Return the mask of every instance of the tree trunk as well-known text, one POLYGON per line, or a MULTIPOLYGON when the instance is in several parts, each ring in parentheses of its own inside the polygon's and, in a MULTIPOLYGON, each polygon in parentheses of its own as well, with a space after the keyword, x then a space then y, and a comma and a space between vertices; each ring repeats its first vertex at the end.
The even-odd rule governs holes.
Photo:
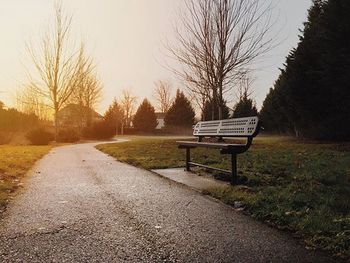
POLYGON ((55 134, 54 133, 55 140, 57 143, 58 135, 58 125, 59 127, 58 119, 58 109, 55 108, 54 118, 55 134))
POLYGON ((216 90, 213 90, 213 95, 212 110, 212 120, 215 120, 216 118, 215 113, 217 109, 218 103, 218 99, 216 90))
POLYGON ((218 119, 221 120, 222 120, 223 116, 223 82, 221 79, 218 85, 218 91, 219 89, 218 98, 218 119))
POLYGON ((87 108, 88 112, 87 112, 86 127, 89 127, 87 128, 91 127, 92 121, 92 112, 93 110, 89 108, 87 108))
POLYGON ((218 120, 222 120, 223 116, 223 106, 221 101, 219 98, 218 105, 218 120))

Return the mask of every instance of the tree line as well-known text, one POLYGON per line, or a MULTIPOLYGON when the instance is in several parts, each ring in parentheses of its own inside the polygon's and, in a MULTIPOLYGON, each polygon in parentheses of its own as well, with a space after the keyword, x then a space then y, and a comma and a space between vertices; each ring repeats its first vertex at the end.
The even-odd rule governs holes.
POLYGON ((14 134, 19 131, 25 132, 43 123, 35 114, 28 114, 21 112, 16 109, 12 108, 6 108, 4 103, 0 101, 0 144, 4 144, 10 142, 14 134))
POLYGON ((0 101, 0 131, 4 131, 13 132, 20 130, 25 130, 29 128, 37 125, 39 121, 39 118, 34 114, 29 114, 23 113, 13 108, 9 108, 9 109, 6 108, 4 103, 0 101))
MULTIPOLYGON (((250 1, 240 0, 191 0, 186 2, 185 9, 175 30, 178 44, 166 46, 172 57, 180 63, 181 69, 171 69, 183 81, 185 92, 178 90, 174 99, 171 95, 171 84, 166 81, 155 81, 155 100, 158 104, 158 110, 163 113, 166 127, 191 127, 195 120, 195 109, 199 110, 201 120, 210 120, 249 116, 258 114, 255 103, 251 98, 251 75, 254 63, 274 46, 270 31, 273 24, 270 1, 254 0, 250 1), (228 105, 232 105, 232 95, 234 91, 238 96, 238 102, 231 110, 228 105)), ((326 139, 344 140, 349 139, 349 93, 347 73, 349 66, 349 17, 347 13, 350 9, 348 0, 314 0, 297 47, 290 52, 278 78, 264 100, 262 108, 259 114, 266 131, 293 135, 299 138, 326 139)), ((29 114, 33 113, 41 119, 50 118, 48 112, 53 112, 56 140, 59 133, 59 112, 68 104, 79 105, 79 133, 86 137, 95 137, 101 134, 117 134, 133 127, 140 131, 151 132, 157 125, 156 111, 147 98, 136 108, 137 99, 128 91, 124 91, 120 100, 114 100, 99 122, 92 121, 93 110, 102 96, 102 85, 99 80, 93 58, 87 55, 84 43, 75 46, 71 38, 72 17, 64 14, 62 5, 56 4, 54 26, 43 35, 39 45, 27 44, 27 50, 32 62, 25 87, 17 97, 22 111, 29 114)))
MULTIPOLYGON (((104 114, 103 121, 97 124, 100 131, 104 130, 107 136, 111 136, 117 134, 122 134, 124 129, 130 131, 131 127, 133 132, 142 132, 150 133, 154 132, 158 124, 156 113, 163 114, 164 125, 161 132, 170 133, 189 131, 196 120, 195 106, 191 98, 178 88, 174 97, 172 97, 172 86, 170 82, 162 80, 155 82, 154 97, 157 104, 155 108, 147 97, 141 102, 137 108, 135 107, 136 103, 136 98, 131 95, 130 91, 124 91, 121 100, 114 99, 112 103, 104 114), (131 112, 131 118, 127 116, 127 109, 132 109, 131 112), (132 100, 126 98, 133 98, 132 100), (155 111, 157 107, 158 112, 155 111)), ((248 89, 244 87, 242 93, 239 98, 239 102, 235 106, 233 112, 225 105, 223 112, 224 118, 241 117, 246 117, 258 114, 255 104, 248 96, 248 89)), ((202 110, 201 115, 203 120, 211 120, 212 115, 210 102, 207 102, 207 106, 202 110)))
MULTIPOLYGON (((116 134, 122 134, 124 129, 130 131, 130 127, 136 132, 150 133, 154 132, 158 124, 155 108, 147 98, 144 99, 137 108, 135 107, 136 101, 135 99, 129 106, 130 109, 134 109, 130 112, 132 114, 131 118, 128 118, 126 108, 125 94, 128 93, 131 98, 130 92, 124 91, 122 98, 119 102, 115 99, 104 114, 102 123, 97 124, 101 129, 102 125, 107 136, 112 136, 116 134)), ((164 117, 165 127, 169 129, 180 128, 190 128, 193 124, 195 120, 195 111, 190 101, 183 92, 177 89, 175 98, 171 97, 170 83, 164 81, 156 82, 155 95, 156 99, 158 102, 158 108, 164 117)))
POLYGON ((350 140, 350 109, 349 105, 350 97, 349 77, 350 63, 350 0, 314 0, 312 6, 309 10, 307 22, 305 22, 298 46, 289 53, 283 68, 273 88, 271 88, 263 104, 261 115, 265 127, 268 131, 291 134, 299 138, 307 138, 329 140, 350 140))

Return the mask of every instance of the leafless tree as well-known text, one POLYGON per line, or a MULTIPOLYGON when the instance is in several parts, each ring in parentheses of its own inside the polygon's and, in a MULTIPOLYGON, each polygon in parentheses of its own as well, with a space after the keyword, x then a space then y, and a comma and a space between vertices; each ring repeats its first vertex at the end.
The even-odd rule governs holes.
POLYGON ((246 75, 242 77, 238 84, 238 92, 236 93, 237 101, 239 101, 243 99, 243 98, 247 98, 251 97, 253 93, 252 89, 252 85, 254 81, 255 80, 248 75, 246 75))
POLYGON ((136 103, 136 99, 138 99, 134 96, 132 94, 130 90, 123 90, 122 95, 121 103, 124 113, 124 117, 125 125, 126 127, 130 127, 132 119, 132 117, 135 111, 136 103))
POLYGON ((61 4, 57 3, 55 7, 54 25, 49 28, 42 38, 41 43, 34 48, 34 44, 28 44, 27 49, 34 66, 34 72, 29 71, 28 75, 29 81, 29 86, 36 95, 44 97, 48 102, 49 106, 53 109, 54 113, 55 134, 57 139, 58 129, 58 113, 70 98, 79 79, 76 76, 79 71, 81 62, 79 59, 80 55, 79 48, 75 48, 74 43, 71 38, 72 16, 65 15, 61 4))
POLYGON ((80 127, 86 126, 90 126, 92 119, 91 115, 97 104, 102 96, 102 86, 99 80, 95 71, 95 66, 91 57, 86 57, 83 45, 80 50, 79 56, 78 71, 75 77, 77 78, 75 87, 74 87, 71 99, 69 100, 73 103, 79 105, 81 123, 80 127))
POLYGON ((157 101, 159 110, 163 113, 166 113, 169 109, 172 103, 172 99, 171 95, 172 91, 172 87, 170 82, 162 80, 158 80, 160 81, 155 82, 154 95, 157 101))
POLYGON ((44 98, 40 97, 42 96, 37 96, 30 87, 24 87, 22 88, 16 92, 15 97, 16 108, 25 113, 30 114, 35 114, 39 119, 44 120, 49 120, 52 113, 52 111, 50 107, 46 104, 44 98))
POLYGON ((265 0, 185 0, 185 10, 181 14, 180 21, 175 28, 178 46, 168 45, 171 56, 181 63, 182 69, 173 69, 177 75, 184 80, 190 92, 197 94, 201 101, 212 100, 218 109, 221 120, 225 98, 224 97, 246 73, 250 71, 253 62, 271 49, 273 45, 273 39, 268 37, 272 24, 272 14, 271 5, 265 0))

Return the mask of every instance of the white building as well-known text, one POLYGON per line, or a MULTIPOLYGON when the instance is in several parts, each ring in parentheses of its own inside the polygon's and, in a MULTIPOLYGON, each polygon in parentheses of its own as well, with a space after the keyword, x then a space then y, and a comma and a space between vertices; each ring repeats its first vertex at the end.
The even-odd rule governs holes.
POLYGON ((164 120, 165 116, 165 113, 157 112, 156 111, 156 116, 158 124, 156 127, 156 129, 160 129, 164 128, 165 124, 164 120))

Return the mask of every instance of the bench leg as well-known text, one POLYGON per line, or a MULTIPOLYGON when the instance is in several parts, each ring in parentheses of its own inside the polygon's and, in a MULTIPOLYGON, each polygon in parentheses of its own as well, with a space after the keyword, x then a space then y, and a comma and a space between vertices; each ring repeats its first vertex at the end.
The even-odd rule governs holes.
POLYGON ((189 165, 190 159, 190 148, 186 148, 186 171, 190 171, 190 163, 189 165))
POLYGON ((236 154, 232 154, 231 157, 232 172, 231 183, 232 185, 236 185, 237 183, 238 176, 237 175, 237 156, 236 154))

